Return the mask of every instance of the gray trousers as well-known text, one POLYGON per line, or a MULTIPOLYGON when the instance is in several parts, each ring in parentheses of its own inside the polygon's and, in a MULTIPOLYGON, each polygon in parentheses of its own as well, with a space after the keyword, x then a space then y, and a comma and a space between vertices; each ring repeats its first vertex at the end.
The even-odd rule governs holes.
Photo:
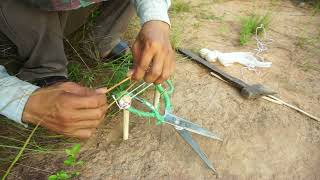
MULTIPOLYGON (((64 37, 75 31, 85 23, 86 19, 91 13, 95 5, 77 10, 58 12, 50 12, 31 7, 18 0, 0 0, 0 47, 9 43, 13 43, 17 51, 18 57, 14 63, 8 62, 10 58, 0 58, 0 64, 7 66, 12 66, 18 70, 17 76, 23 80, 30 81, 49 76, 67 76, 67 58, 65 54, 63 41, 64 37)), ((103 13, 96 20, 96 25, 93 30, 94 38, 100 53, 105 55, 112 49, 126 29, 130 18, 132 17, 134 10, 129 0, 109 0, 99 5, 103 13)), ((2 51, 6 50, 2 48, 2 51)))

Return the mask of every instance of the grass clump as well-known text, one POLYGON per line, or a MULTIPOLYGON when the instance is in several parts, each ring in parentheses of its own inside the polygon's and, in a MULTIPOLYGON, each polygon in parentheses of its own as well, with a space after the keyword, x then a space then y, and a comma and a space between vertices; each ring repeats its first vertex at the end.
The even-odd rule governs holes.
POLYGON ((248 43, 248 42, 252 36, 252 35, 256 34, 256 30, 259 36, 263 31, 260 29, 257 30, 258 26, 259 28, 262 24, 264 28, 267 28, 269 26, 270 22, 270 16, 269 14, 263 15, 258 15, 255 14, 251 15, 242 19, 241 20, 241 26, 242 24, 240 35, 240 45, 244 45, 248 43))
POLYGON ((68 64, 68 77, 71 81, 75 82, 79 82, 84 85, 90 87, 94 83, 95 77, 95 72, 94 72, 91 70, 87 70, 78 62, 72 62, 68 64))
POLYGON ((314 12, 315 14, 320 12, 320 0, 318 0, 314 2, 313 6, 314 12))
POLYGON ((171 10, 174 14, 175 13, 190 12, 191 11, 191 7, 189 2, 185 2, 184 0, 174 0, 172 4, 172 6, 171 10))
POLYGON ((181 26, 175 25, 177 26, 172 26, 172 28, 170 36, 170 42, 172 46, 173 49, 176 49, 181 45, 182 39, 183 30, 181 26))

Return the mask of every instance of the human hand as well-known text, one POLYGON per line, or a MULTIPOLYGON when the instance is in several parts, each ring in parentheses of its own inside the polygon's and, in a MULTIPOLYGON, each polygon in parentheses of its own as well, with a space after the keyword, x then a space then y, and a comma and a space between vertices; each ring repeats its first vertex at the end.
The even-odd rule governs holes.
POLYGON ((71 82, 67 82, 37 90, 30 96, 23 113, 23 122, 27 123, 36 124, 40 123, 40 125, 52 131, 72 137, 83 138, 89 138, 95 131, 97 127, 105 117, 107 109, 107 104, 105 95, 105 90, 101 89, 95 90, 87 88, 71 82))
POLYGON ((175 69, 175 57, 174 52, 170 43, 169 36, 169 31, 170 29, 168 24, 164 22, 160 21, 150 21, 145 23, 142 28, 134 44, 133 43, 132 51, 134 59, 134 65, 132 74, 132 78, 136 80, 144 79, 146 82, 158 84, 169 78, 175 69))

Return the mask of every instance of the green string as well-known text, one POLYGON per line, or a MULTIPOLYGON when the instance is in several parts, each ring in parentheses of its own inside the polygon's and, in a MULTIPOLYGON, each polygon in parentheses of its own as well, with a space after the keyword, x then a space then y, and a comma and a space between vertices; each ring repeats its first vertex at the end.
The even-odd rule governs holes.
MULTIPOLYGON (((148 102, 143 99, 141 99, 141 103, 146 106, 152 111, 150 112, 146 112, 136 109, 133 107, 129 107, 128 110, 129 112, 134 114, 140 117, 149 118, 155 118, 157 121, 157 125, 159 125, 163 123, 164 121, 164 117, 159 113, 160 105, 160 104, 155 108, 152 104, 148 102)), ((166 90, 161 86, 163 85, 156 85, 155 88, 156 91, 160 92, 161 96, 161 97, 164 101, 165 107, 165 111, 170 112, 172 109, 170 99, 170 95, 174 92, 174 88, 172 83, 169 79, 165 82, 167 83, 169 87, 168 90, 166 90)))

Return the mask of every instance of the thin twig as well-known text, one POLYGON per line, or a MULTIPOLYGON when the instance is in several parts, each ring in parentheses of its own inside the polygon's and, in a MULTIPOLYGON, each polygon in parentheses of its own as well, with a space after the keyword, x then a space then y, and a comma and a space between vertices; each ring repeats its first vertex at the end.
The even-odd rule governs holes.
POLYGON ((91 70, 84 60, 78 52, 73 46, 67 38, 65 38, 66 41, 75 52, 77 55, 81 60, 89 71, 91 71, 91 70))
POLYGON ((127 77, 127 78, 118 83, 112 87, 108 89, 107 90, 106 95, 108 93, 122 84, 131 79, 131 77, 127 77))

